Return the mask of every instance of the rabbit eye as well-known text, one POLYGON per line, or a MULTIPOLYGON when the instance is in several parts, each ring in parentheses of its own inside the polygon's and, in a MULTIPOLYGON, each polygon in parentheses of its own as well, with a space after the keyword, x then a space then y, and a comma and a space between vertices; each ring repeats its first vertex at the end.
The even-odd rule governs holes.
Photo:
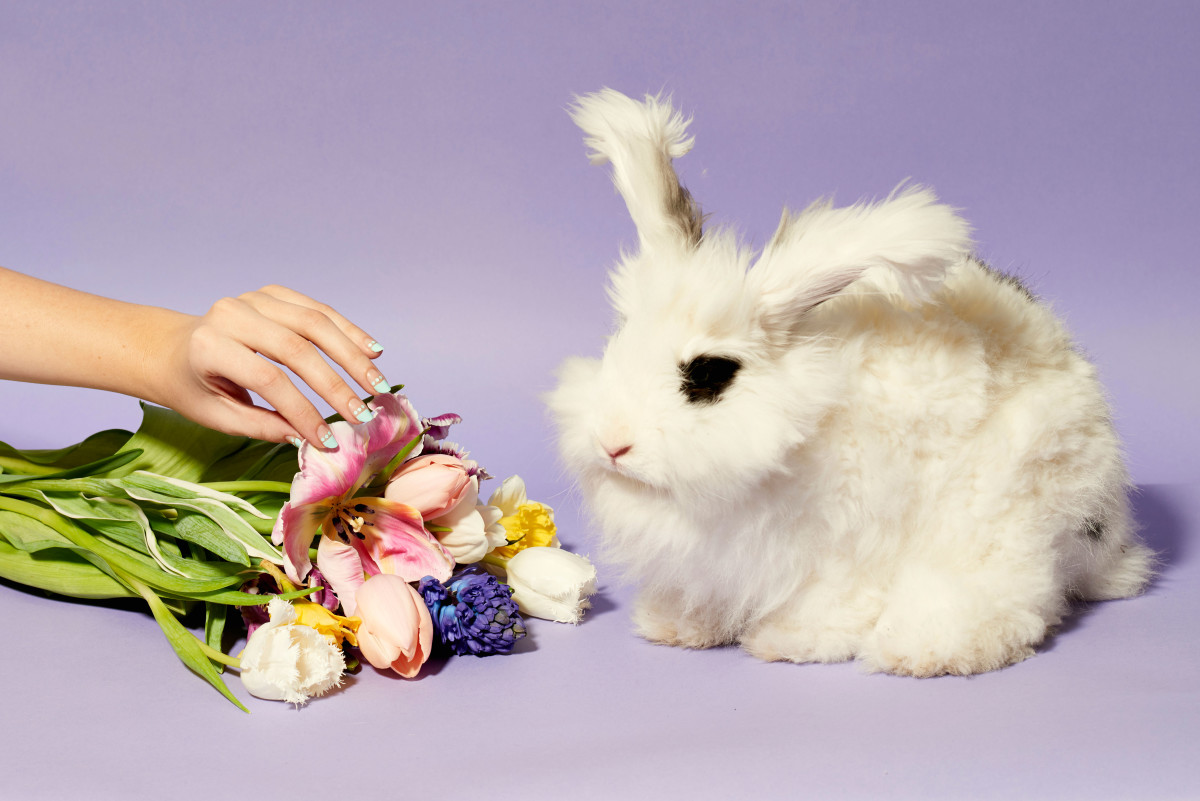
POLYGON ((717 356, 700 356, 679 367, 682 379, 681 388, 690 404, 715 403, 733 380, 741 366, 740 362, 729 358, 717 356))

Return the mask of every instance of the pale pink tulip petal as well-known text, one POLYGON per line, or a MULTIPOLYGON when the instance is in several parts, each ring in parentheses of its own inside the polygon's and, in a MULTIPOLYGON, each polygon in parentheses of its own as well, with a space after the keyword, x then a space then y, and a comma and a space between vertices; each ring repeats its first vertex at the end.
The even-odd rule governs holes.
POLYGON ((433 625, 431 616, 420 594, 410 585, 405 585, 414 596, 418 620, 418 635, 414 649, 410 652, 402 650, 400 655, 391 663, 391 668, 401 676, 407 678, 415 677, 427 659, 431 651, 433 638, 433 625))
POLYGON ((356 511, 362 516, 364 523, 356 536, 351 537, 351 543, 359 553, 367 576, 380 573, 397 575, 405 581, 416 581, 429 574, 442 582, 451 575, 454 564, 453 558, 424 527, 420 514, 413 507, 379 498, 357 499, 356 511))
POLYGON ((415 507, 424 519, 432 519, 446 514, 464 499, 471 482, 461 460, 454 457, 440 454, 424 454, 406 462, 395 474, 385 489, 384 498, 415 507))
POLYGON ((323 536, 318 546, 317 565, 327 584, 341 603, 343 615, 354 616, 356 612, 356 595, 358 588, 364 583, 364 573, 361 561, 355 549, 332 538, 323 536))
POLYGON ((432 629, 431 619, 421 596, 406 582, 395 576, 384 574, 367 580, 357 591, 357 611, 361 620, 359 646, 370 663, 380 669, 390 667, 399 659, 407 669, 421 649, 424 633, 421 628, 432 629))

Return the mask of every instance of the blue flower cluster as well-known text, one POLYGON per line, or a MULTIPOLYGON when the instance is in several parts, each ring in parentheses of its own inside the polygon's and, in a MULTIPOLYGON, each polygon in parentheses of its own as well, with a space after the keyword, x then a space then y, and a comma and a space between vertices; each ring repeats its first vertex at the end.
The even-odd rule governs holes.
POLYGON ((454 654, 484 656, 510 653, 518 639, 525 635, 525 627, 509 587, 477 566, 472 566, 453 576, 444 585, 429 575, 422 579, 417 588, 429 610, 439 638, 454 654))

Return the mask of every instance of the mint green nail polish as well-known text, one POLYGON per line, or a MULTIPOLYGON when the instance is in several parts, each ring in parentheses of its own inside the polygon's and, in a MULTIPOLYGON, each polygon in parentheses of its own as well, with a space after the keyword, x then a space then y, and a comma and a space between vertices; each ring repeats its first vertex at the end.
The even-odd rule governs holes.
POLYGON ((379 353, 383 351, 383 347, 376 341, 372 340, 372 341, 368 343, 368 347, 372 352, 379 353))
POLYGON ((390 383, 381 375, 372 385, 376 392, 383 393, 390 391, 390 383))
POLYGON ((358 421, 365 423, 375 418, 375 413, 368 408, 365 403, 359 403, 351 412, 358 421))
POLYGON ((327 427, 323 427, 321 433, 320 440, 324 447, 328 449, 332 449, 337 448, 338 444, 331 431, 327 427))
POLYGON ((288 442, 297 448, 303 447, 303 440, 298 437, 293 436, 288 438, 288 442))

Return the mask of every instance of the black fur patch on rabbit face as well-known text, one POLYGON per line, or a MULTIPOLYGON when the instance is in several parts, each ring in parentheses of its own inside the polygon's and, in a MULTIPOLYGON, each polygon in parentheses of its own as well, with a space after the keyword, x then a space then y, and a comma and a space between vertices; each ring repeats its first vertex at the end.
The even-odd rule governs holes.
POLYGON ((697 357, 685 364, 680 364, 681 389, 690 404, 704 404, 716 402, 734 379, 742 364, 731 358, 705 355, 697 357))

